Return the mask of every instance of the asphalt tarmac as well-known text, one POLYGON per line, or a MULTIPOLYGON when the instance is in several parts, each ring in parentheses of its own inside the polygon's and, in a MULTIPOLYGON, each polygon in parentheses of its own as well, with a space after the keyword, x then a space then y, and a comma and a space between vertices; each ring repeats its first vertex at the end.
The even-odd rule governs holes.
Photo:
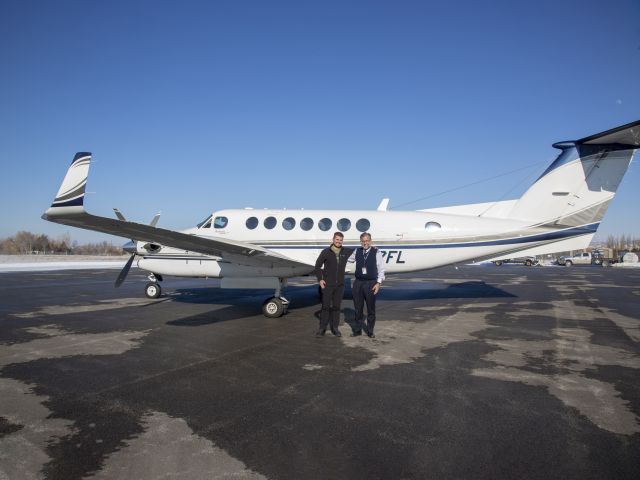
MULTIPOLYGON (((377 338, 349 337, 349 324, 341 326, 343 336, 314 338, 319 307, 315 283, 309 278, 293 279, 285 294, 293 303, 285 317, 267 320, 259 310, 269 291, 221 290, 215 280, 168 279, 163 282, 164 295, 155 301, 143 297, 145 277, 135 269, 122 287, 114 290, 115 270, 91 270, 0 274, 0 479, 238 479, 639 479, 640 469, 640 269, 585 267, 464 266, 393 277, 386 281, 378 299, 377 338)), ((343 303, 345 321, 354 319, 349 290, 343 303)))

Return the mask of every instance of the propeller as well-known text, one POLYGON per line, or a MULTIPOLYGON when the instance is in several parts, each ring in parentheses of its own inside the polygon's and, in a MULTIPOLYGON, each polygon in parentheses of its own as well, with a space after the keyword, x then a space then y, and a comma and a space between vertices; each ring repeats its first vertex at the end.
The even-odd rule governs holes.
MULTIPOLYGON (((126 278, 128 274, 132 264, 137 254, 137 242, 133 239, 128 242, 122 247, 124 251, 131 253, 131 255, 116 279, 114 286, 116 288, 120 287, 126 278)), ((126 220, 123 214, 116 208, 113 208, 114 212, 119 220, 124 222, 126 220)), ((159 219, 161 214, 157 213, 151 221, 149 225, 152 227, 155 227, 159 219)))
POLYGON ((120 272, 115 282, 115 288, 117 288, 123 283, 127 276, 131 266, 135 258, 136 254, 137 253, 133 253, 128 260, 123 268, 120 272))

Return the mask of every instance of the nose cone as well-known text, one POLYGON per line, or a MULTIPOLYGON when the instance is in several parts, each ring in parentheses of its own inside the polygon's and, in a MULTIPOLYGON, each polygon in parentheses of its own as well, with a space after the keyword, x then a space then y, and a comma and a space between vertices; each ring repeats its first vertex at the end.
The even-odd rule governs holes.
POLYGON ((137 249, 137 247, 136 242, 130 241, 128 242, 122 246, 122 249, 127 252, 132 254, 136 253, 137 249))

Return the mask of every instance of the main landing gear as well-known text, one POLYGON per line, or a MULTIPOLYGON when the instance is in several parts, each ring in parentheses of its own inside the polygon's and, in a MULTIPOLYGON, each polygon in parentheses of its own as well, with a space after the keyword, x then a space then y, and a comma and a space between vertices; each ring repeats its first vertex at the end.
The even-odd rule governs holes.
MULTIPOLYGON (((291 302, 282 295, 282 291, 286 284, 286 279, 279 278, 273 297, 271 297, 264 301, 262 308, 263 314, 269 318, 276 318, 280 317, 286 313, 291 302)), ((145 285, 145 296, 151 299, 155 299, 161 296, 162 290, 159 282, 163 280, 161 275, 152 273, 147 277, 150 282, 145 285)))
POLYGON ((273 297, 269 298, 263 303, 262 310, 264 315, 269 318, 276 318, 282 316, 287 312, 290 302, 281 294, 282 290, 286 284, 286 280, 281 278, 275 292, 273 297))
POLYGON ((159 282, 163 280, 161 275, 154 275, 152 272, 148 277, 151 283, 147 283, 145 287, 145 293, 146 297, 153 299, 160 297, 162 291, 159 282))

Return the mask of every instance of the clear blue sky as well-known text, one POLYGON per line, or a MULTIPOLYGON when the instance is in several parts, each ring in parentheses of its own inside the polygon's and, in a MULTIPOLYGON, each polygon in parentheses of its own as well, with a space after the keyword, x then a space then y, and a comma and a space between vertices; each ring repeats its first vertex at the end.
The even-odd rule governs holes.
MULTIPOLYGON (((375 208, 382 197, 391 197, 391 207, 532 164, 531 169, 406 206, 415 209, 517 197, 556 155, 552 142, 575 139, 640 119, 640 2, 634 0, 447 2, 407 1, 54 1, 5 0, 0 3, 0 162, 1 239, 24 229, 56 237, 67 231, 78 241, 122 240, 43 222, 39 216, 48 207, 76 150, 94 153, 86 203, 91 212, 108 216, 116 206, 131 220, 146 221, 162 210, 161 226, 174 229, 192 226, 215 209, 251 206, 257 208, 375 208)), ((636 161, 627 174, 598 233, 640 235, 640 168, 636 161)))

